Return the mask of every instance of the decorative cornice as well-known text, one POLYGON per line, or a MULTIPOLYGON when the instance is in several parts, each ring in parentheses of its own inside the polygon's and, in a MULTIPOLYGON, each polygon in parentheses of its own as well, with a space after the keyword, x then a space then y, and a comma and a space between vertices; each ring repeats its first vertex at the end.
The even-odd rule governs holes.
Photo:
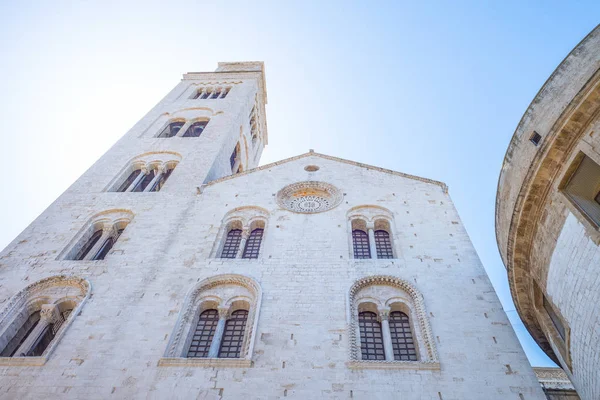
POLYGON ((299 155, 251 169, 237 174, 227 176, 208 182, 205 186, 210 186, 256 172, 267 169, 304 158, 312 156, 318 157, 332 161, 338 162, 364 168, 370 169, 381 172, 426 183, 437 185, 441 187, 444 193, 448 193, 448 188, 446 184, 442 182, 416 176, 395 171, 357 162, 327 155, 310 151, 310 152, 299 155))

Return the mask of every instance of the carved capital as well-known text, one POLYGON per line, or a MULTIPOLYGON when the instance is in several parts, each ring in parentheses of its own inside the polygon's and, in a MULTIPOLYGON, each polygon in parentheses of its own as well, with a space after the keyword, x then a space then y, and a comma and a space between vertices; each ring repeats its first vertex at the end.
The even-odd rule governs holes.
POLYGON ((53 324, 58 322, 62 320, 59 310, 57 306, 53 304, 45 304, 41 306, 40 315, 40 319, 48 324, 53 324))
POLYGON ((219 316, 220 319, 225 319, 228 317, 229 313, 229 307, 218 307, 217 309, 219 316))
POLYGON ((386 308, 379 309, 378 312, 379 316, 382 321, 384 320, 388 320, 391 309, 386 307, 386 308))

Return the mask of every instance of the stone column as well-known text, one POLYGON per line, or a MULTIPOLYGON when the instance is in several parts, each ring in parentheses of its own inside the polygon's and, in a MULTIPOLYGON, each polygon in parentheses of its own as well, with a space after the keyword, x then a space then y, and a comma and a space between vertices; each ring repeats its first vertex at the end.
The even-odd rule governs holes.
POLYGON ((247 240, 249 236, 249 229, 245 228, 242 230, 242 234, 239 248, 238 249, 236 256, 236 258, 242 258, 243 252, 245 248, 247 240))
POLYGON ((146 175, 147 175, 149 171, 148 170, 146 167, 142 167, 144 168, 141 168, 141 172, 140 175, 138 175, 126 190, 126 192, 132 192, 133 190, 145 176, 146 175))
POLYGON ((162 164, 156 168, 156 172, 155 176, 152 180, 146 187, 143 192, 149 192, 159 180, 162 176, 165 170, 166 169, 164 164, 162 164))
POLYGON ((191 121, 186 121, 174 137, 182 137, 184 133, 185 133, 192 123, 191 121))
POLYGON ((105 242, 111 237, 115 234, 114 225, 106 226, 103 227, 103 231, 102 235, 98 241, 93 247, 87 254, 84 258, 84 260, 92 260, 98 253, 105 242))
POLYGON ((380 310, 379 311, 379 316, 381 320, 382 336, 383 337, 384 349, 386 361, 394 361, 393 347, 392 343, 391 334, 389 326, 389 318, 390 308, 385 308, 380 310))
POLYGON ((373 259, 377 259, 377 252, 374 233, 374 224, 370 222, 367 226, 368 232, 369 242, 371 257, 373 259))
POLYGON ((17 357, 21 357, 26 356, 29 351, 36 345, 39 338, 46 328, 51 324, 55 324, 63 321, 57 306, 53 304, 43 304, 40 313, 40 319, 38 323, 19 347, 15 353, 17 357))
POLYGON ((217 358, 219 352, 223 334, 225 329, 226 320, 229 313, 229 308, 223 307, 219 307, 218 310, 219 315, 219 319, 217 324, 209 350, 208 357, 211 358, 217 358))

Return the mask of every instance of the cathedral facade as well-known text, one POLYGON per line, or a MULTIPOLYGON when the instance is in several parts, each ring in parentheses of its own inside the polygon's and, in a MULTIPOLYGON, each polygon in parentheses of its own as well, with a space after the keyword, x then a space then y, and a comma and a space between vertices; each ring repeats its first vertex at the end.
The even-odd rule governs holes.
POLYGON ((259 167, 261 153, 268 140, 265 108, 267 96, 263 63, 220 63, 216 72, 184 74, 182 81, 0 254, 0 398, 231 399, 294 399, 543 400, 545 396, 494 291, 443 183, 313 152, 259 167))

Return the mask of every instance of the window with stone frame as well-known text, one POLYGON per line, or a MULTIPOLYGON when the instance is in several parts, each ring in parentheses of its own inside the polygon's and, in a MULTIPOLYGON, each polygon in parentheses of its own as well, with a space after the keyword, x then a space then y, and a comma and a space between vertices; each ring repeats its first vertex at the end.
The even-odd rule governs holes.
POLYGON ((240 275, 230 274, 208 278, 198 283, 186 298, 179 318, 164 357, 159 361, 159 365, 240 366, 250 366, 258 317, 262 296, 260 288, 253 279, 240 275))
POLYGON ((350 288, 348 304, 350 346, 351 346, 349 366, 353 368, 394 368, 439 369, 439 362, 422 297, 412 284, 393 276, 373 276, 360 279, 350 288))
POLYGON ((28 286, 11 299, 0 313, 0 365, 43 365, 73 319, 84 302, 89 296, 90 286, 87 281, 76 277, 53 276, 34 283, 28 286))
POLYGON ((348 211, 348 220, 350 225, 351 239, 351 257, 357 259, 391 259, 396 258, 396 248, 395 250, 392 229, 392 213, 384 207, 369 205, 354 207, 348 211))
POLYGON ((182 119, 175 120, 169 121, 165 128, 161 132, 158 136, 160 138, 169 138, 177 136, 182 133, 183 133, 182 129, 186 123, 186 121, 182 119))
POLYGON ((228 231, 223 248, 221 252, 221 258, 236 258, 239 250, 242 237, 242 229, 232 229, 228 231))
POLYGON ((230 157, 230 160, 231 170, 234 175, 243 171, 243 169, 241 151, 241 146, 239 142, 238 142, 235 147, 230 157))
POLYGON ((264 229, 260 228, 255 228, 250 234, 246 242, 243 254, 241 258, 252 259, 258 258, 263 236, 264 229))
POLYGON ((182 137, 200 137, 206 127, 208 123, 208 121, 204 120, 202 121, 198 121, 194 122, 186 128, 187 127, 181 128, 186 130, 182 137))
POLYGON ((99 260, 103 260, 109 253, 131 220, 133 216, 131 212, 124 210, 109 210, 92 217, 86 224, 59 258, 69 260, 86 260, 90 261, 99 260))
POLYGON ((115 180, 108 186, 108 191, 121 192, 156 192, 160 191, 172 173, 181 158, 173 153, 165 152, 163 153, 151 153, 137 157, 130 161, 115 180))
POLYGON ((192 99, 223 99, 227 97, 232 88, 231 86, 226 86, 222 87, 204 87, 200 88, 196 91, 192 97, 192 99))

